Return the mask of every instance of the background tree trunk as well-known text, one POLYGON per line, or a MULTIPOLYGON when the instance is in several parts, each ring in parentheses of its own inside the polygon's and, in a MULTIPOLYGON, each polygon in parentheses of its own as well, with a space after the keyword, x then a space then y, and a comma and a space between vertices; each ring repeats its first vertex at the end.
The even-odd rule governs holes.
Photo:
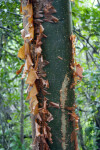
POLYGON ((22 145, 24 141, 24 94, 23 96, 24 92, 24 80, 22 78, 21 83, 21 114, 20 127, 20 138, 22 145))
MULTIPOLYGON (((96 123, 97 131, 98 131, 100 130, 100 107, 98 107, 98 112, 96 118, 96 123)), ((98 132, 97 132, 97 138, 96 140, 97 144, 97 148, 98 146, 97 150, 100 150, 100 133, 98 132)))
POLYGON ((32 132, 32 150, 35 150, 35 146, 33 145, 35 137, 35 133, 36 135, 35 130, 35 117, 32 113, 31 116, 31 120, 32 132))
POLYGON ((53 144, 51 145, 50 146, 51 150, 56 150, 54 149, 61 150, 75 150, 74 143, 75 142, 71 142, 71 134, 73 130, 73 124, 70 120, 67 109, 66 111, 64 107, 68 106, 72 107, 74 103, 74 90, 70 88, 73 78, 72 73, 70 68, 70 64, 72 59, 72 49, 71 44, 70 37, 72 33, 72 29, 71 10, 71 4, 70 0, 64 1, 66 0, 54 0, 53 5, 56 9, 57 11, 56 16, 59 20, 60 21, 56 24, 46 23, 43 24, 44 30, 45 28, 44 33, 48 36, 43 42, 43 55, 46 60, 50 62, 50 64, 46 67, 45 68, 47 75, 47 79, 49 80, 50 86, 49 90, 47 91, 51 93, 48 97, 51 101, 58 103, 62 105, 62 109, 50 108, 50 112, 53 114, 54 120, 48 125, 51 127, 51 131, 53 140, 53 144), (61 59, 58 58, 62 57, 61 58, 61 59))
POLYGON ((81 123, 79 118, 79 136, 80 144, 82 148, 82 150, 86 150, 85 143, 84 145, 83 133, 81 123))

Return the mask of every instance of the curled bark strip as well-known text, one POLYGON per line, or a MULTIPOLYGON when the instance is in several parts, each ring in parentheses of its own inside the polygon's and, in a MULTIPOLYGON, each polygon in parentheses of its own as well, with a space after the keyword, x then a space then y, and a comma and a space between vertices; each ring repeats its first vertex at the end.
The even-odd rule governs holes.
POLYGON ((57 108, 60 108, 60 105, 56 103, 52 102, 50 102, 50 106, 57 108))
POLYGON ((63 60, 63 58, 59 56, 58 55, 58 59, 63 60))
POLYGON ((23 64, 17 72, 16 70, 16 73, 17 75, 21 73, 23 68, 25 64, 23 64))

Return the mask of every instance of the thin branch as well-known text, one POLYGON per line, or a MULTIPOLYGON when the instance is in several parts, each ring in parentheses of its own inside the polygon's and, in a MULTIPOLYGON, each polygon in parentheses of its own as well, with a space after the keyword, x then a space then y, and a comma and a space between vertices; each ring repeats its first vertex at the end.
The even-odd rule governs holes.
POLYGON ((100 68, 99 67, 96 63, 96 62, 90 52, 88 50, 88 53, 90 56, 93 62, 96 66, 99 70, 100 68))
POLYGON ((76 109, 79 111, 84 112, 90 112, 92 111, 88 111, 81 109, 80 107, 76 109))
POLYGON ((90 102, 91 100, 89 94, 85 91, 84 91, 87 101, 90 102))
POLYGON ((6 52, 10 55, 14 57, 15 57, 17 56, 5 50, 5 52, 6 52))
POLYGON ((32 138, 32 135, 24 135, 24 138, 32 138))
POLYGON ((10 82, 11 82, 19 76, 17 75, 15 75, 11 80, 10 78, 10 82))
POLYGON ((98 4, 99 6, 100 4, 99 0, 97 0, 98 4))
POLYGON ((13 32, 11 29, 1 26, 0 27, 2 29, 7 30, 13 32))
POLYGON ((13 13, 9 11, 6 12, 12 14, 13 14, 13 15, 21 17, 21 15, 19 14, 13 13))
POLYGON ((80 33, 75 30, 74 29, 74 33, 75 33, 79 36, 83 38, 87 43, 93 50, 95 52, 96 51, 96 47, 95 47, 89 42, 89 38, 86 38, 80 33))
MULTIPOLYGON (((79 36, 83 38, 87 43, 88 44, 89 44, 91 48, 95 51, 96 51, 96 48, 92 45, 89 43, 89 39, 86 38, 76 31, 74 30, 75 33, 79 36)), ((90 52, 88 50, 88 53, 90 56, 94 64, 95 64, 98 69, 100 69, 98 65, 97 66, 96 62, 90 52)), ((83 43, 83 45, 84 45, 84 44, 83 43)))
MULTIPOLYGON (((9 52, 3 48, 1 49, 5 51, 5 53, 7 53, 12 56, 14 57, 18 57, 12 53, 9 52)), ((9 49, 12 49, 10 47, 9 47, 8 45, 9 49)), ((11 50, 15 51, 14 50, 14 49, 11 50)), ((2 53, 1 54, 2 56, 2 53)), ((5 55, 5 54, 4 53, 4 55, 5 55)))
POLYGON ((26 118, 31 116, 32 115, 28 114, 24 116, 24 119, 26 119, 26 118))

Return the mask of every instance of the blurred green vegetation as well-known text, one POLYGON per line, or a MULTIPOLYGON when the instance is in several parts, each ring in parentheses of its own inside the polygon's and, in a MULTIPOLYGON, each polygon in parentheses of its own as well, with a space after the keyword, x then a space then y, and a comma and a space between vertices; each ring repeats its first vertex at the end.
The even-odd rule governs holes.
MULTIPOLYGON (((73 32, 76 36, 76 60, 80 63, 84 70, 83 77, 82 81, 77 85, 75 90, 76 92, 77 113, 80 117, 79 126, 80 127, 79 132, 79 150, 100 150, 100 2, 91 0, 85 1, 79 0, 75 0, 75 2, 72 2, 73 29, 73 32)), ((19 69, 21 64, 23 64, 23 61, 16 57, 19 49, 23 44, 23 40, 22 40, 20 31, 23 27, 22 22, 22 17, 19 12, 20 4, 19 0, 1 0, 0 3, 0 62, 1 60, 0 67, 0 126, 0 150, 20 150, 18 149, 26 150, 30 149, 31 138, 30 137, 32 132, 31 129, 31 123, 29 115, 30 111, 29 110, 29 103, 25 100, 26 96, 25 92, 26 86, 24 88, 24 142, 23 145, 20 141, 20 118, 21 110, 20 103, 21 79, 21 75, 16 76, 16 71, 19 69)))
POLYGON ((73 17, 73 31, 76 36, 76 61, 80 63, 84 70, 83 75, 84 76, 82 80, 76 87, 76 92, 77 112, 80 117, 80 124, 82 128, 82 132, 80 129, 79 132, 79 136, 80 150, 93 150, 100 149, 100 5, 99 1, 95 1, 90 0, 88 1, 84 0, 84 1, 79 0, 75 0, 75 3, 73 3, 73 7, 72 11, 73 17), (83 139, 80 137, 83 136, 83 139))

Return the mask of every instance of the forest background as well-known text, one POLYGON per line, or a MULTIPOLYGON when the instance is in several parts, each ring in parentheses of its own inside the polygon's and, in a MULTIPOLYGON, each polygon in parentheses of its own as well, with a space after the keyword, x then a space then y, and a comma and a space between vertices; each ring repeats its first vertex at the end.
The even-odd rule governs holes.
MULTIPOLYGON (((20 68, 20 65, 24 62, 18 58, 17 55, 19 49, 23 44, 23 40, 22 40, 20 31, 23 27, 22 21, 22 17, 20 14, 20 4, 19 0, 1 0, 0 3, 0 62, 1 60, 0 67, 0 126, 0 150, 18 150, 20 149, 25 150, 29 150, 32 139, 31 133, 32 133, 31 129, 30 112, 28 103, 25 99, 27 94, 25 93, 26 87, 21 80, 21 75, 16 75, 16 71, 20 68), (21 141, 21 135, 24 134, 24 139, 25 140, 21 141), (24 105, 22 106, 21 100, 23 99, 24 95, 24 105), (24 132, 22 133, 21 127, 24 126, 24 132), (24 108, 24 115, 22 119, 22 112, 24 108)), ((80 127, 78 136, 79 146, 79 150, 100 150, 100 90, 100 32, 100 0, 91 0, 85 1, 79 0, 75 0, 75 2, 72 2, 72 10, 73 28, 73 32, 76 36, 76 60, 80 63, 84 70, 83 75, 84 76, 81 82, 77 85, 75 90, 76 94, 76 99, 77 107, 76 112, 80 118, 79 123, 79 127, 80 127)))

